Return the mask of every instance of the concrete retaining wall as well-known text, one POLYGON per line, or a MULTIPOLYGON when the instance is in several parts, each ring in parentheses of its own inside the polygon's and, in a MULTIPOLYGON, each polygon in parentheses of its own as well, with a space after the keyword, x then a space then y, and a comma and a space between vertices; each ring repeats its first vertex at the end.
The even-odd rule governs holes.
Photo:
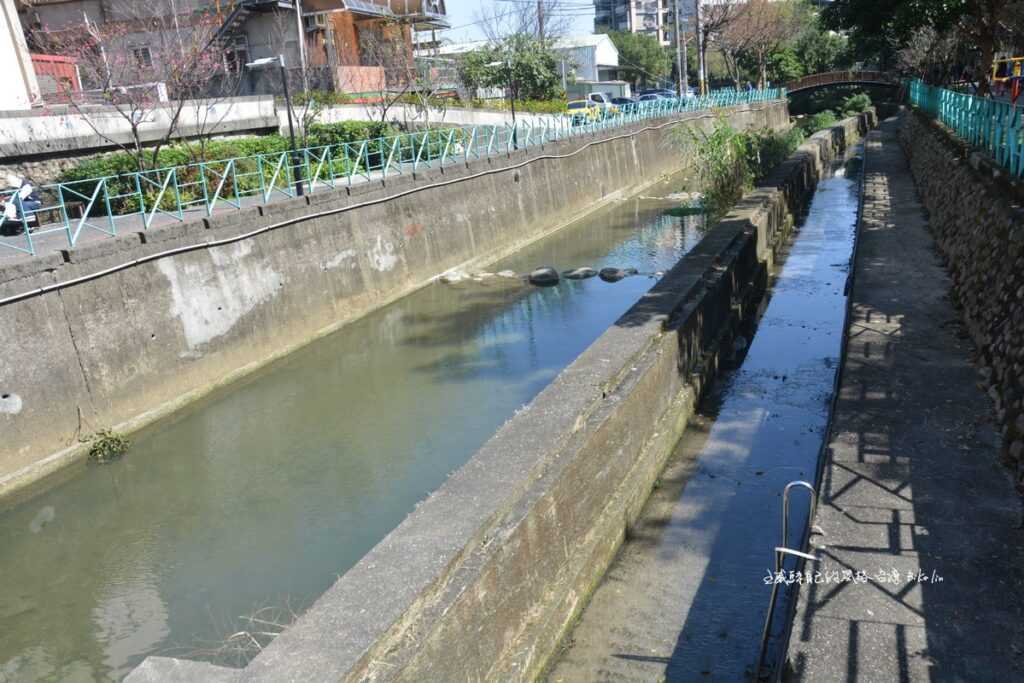
POLYGON ((923 203, 929 211, 929 224, 953 281, 953 299, 979 352, 977 360, 989 393, 994 402, 1003 437, 1003 458, 1015 473, 1018 486, 1024 486, 1024 369, 1022 359, 1022 340, 1024 336, 1024 192, 1024 183, 1013 179, 984 154, 973 151, 939 123, 913 112, 904 115, 901 137, 923 203))
MULTIPOLYGON (((67 107, 64 111, 28 112, 0 116, 0 175, 9 171, 30 177, 38 184, 52 182, 61 171, 82 161, 116 149, 118 144, 133 145, 131 128, 125 117, 111 107, 89 106, 87 116, 67 107)), ((180 113, 174 138, 183 138, 200 134, 220 136, 271 130, 278 128, 278 117, 273 96, 252 96, 231 98, 211 104, 187 101, 180 113)), ((156 106, 139 125, 139 136, 143 144, 159 142, 169 128, 174 109, 156 106)))
MULTIPOLYGON (((670 134, 677 123, 710 127, 715 116, 704 111, 677 119, 654 121, 471 163, 312 195, 94 243, 59 255, 4 262, 0 269, 0 298, 83 277, 168 250, 234 237, 271 224, 281 227, 248 239, 159 258, 0 308, 0 434, 0 494, 36 479, 79 456, 78 435, 111 425, 130 430, 422 285, 449 268, 493 261, 610 200, 631 192, 681 167, 684 157, 671 147, 670 134)), ((734 126, 759 128, 789 125, 784 102, 738 107, 727 112, 734 126)))
POLYGON ((766 290, 771 264, 798 212, 807 204, 819 177, 845 141, 850 142, 872 122, 866 115, 814 136, 749 195, 624 316, 495 435, 474 457, 342 578, 295 623, 241 671, 163 658, 150 658, 127 679, 131 682, 204 679, 228 681, 530 681, 538 675, 616 552, 628 524, 636 518, 664 462, 681 435, 706 382, 716 374, 720 350, 730 350, 733 333, 755 311, 766 290))

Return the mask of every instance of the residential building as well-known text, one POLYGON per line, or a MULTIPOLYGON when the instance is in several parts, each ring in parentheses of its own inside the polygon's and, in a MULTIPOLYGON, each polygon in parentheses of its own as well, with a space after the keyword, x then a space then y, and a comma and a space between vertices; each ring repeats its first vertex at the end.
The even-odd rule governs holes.
MULTIPOLYGON (((143 64, 160 61, 160 36, 154 35, 144 20, 146 13, 161 12, 164 18, 173 17, 176 27, 212 18, 219 23, 215 41, 224 51, 229 68, 238 70, 247 62, 281 55, 296 87, 353 92, 363 92, 390 88, 396 79, 409 81, 415 39, 447 27, 445 0, 152 0, 146 4, 116 0, 19 0, 21 20, 26 32, 39 35, 54 34, 81 26, 86 20, 94 25, 136 22, 138 33, 128 33, 143 64)), ((269 71, 247 78, 239 92, 273 92, 275 75, 269 71)))
MULTIPOLYGON (((672 44, 675 26, 675 0, 594 0, 595 10, 595 32, 620 31, 646 34, 655 37, 663 46, 672 44)), ((695 12, 695 0, 678 0, 681 21, 684 25, 690 22, 695 12)))

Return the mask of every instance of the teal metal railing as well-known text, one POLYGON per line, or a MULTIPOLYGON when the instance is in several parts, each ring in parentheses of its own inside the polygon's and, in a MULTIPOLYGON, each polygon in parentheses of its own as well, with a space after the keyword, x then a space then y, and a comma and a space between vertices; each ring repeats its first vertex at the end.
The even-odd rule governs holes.
POLYGON ((346 143, 193 164, 42 186, 39 190, 41 206, 24 206, 16 190, 0 193, 0 201, 15 203, 14 219, 0 215, 0 247, 35 255, 37 240, 46 235, 60 233, 69 250, 74 248, 83 234, 90 231, 110 236, 129 230, 149 230, 157 221, 182 222, 192 217, 209 216, 220 210, 235 210, 297 196, 298 192, 312 193, 381 178, 451 165, 592 133, 678 113, 784 98, 784 89, 748 91, 722 90, 700 97, 665 99, 622 106, 618 112, 593 120, 581 115, 532 116, 515 124, 438 129, 346 143))
POLYGON ((985 149, 996 162, 1018 177, 1024 176, 1024 162, 1022 158, 1022 133, 1024 133, 1023 108, 1009 102, 985 98, 928 85, 919 80, 914 80, 909 83, 908 92, 911 104, 937 119, 952 130, 967 143, 985 149))

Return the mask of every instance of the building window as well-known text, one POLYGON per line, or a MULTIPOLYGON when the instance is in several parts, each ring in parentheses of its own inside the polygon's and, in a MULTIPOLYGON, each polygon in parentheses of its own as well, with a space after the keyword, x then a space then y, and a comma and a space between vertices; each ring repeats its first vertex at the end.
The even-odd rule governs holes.
POLYGON ((138 67, 149 68, 153 66, 152 54, 150 48, 145 46, 131 48, 132 55, 138 67))

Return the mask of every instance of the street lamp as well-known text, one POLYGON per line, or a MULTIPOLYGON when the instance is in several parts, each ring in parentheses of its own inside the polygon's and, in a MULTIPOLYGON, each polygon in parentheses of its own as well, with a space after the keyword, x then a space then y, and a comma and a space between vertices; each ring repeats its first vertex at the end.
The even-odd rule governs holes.
POLYGON ((514 149, 518 149, 515 105, 515 94, 513 84, 511 59, 508 57, 503 61, 494 61, 486 64, 485 67, 497 67, 504 66, 507 71, 507 79, 510 101, 510 105, 512 120, 513 131, 512 136, 512 140, 514 149))
POLYGON ((297 170, 298 166, 295 155, 296 144, 288 82, 283 54, 274 57, 262 58, 245 64, 246 68, 256 70, 271 66, 276 63, 279 65, 286 103, 290 143, 290 153, 292 169, 295 176, 294 182, 296 195, 300 196, 305 195, 301 175, 297 170))

